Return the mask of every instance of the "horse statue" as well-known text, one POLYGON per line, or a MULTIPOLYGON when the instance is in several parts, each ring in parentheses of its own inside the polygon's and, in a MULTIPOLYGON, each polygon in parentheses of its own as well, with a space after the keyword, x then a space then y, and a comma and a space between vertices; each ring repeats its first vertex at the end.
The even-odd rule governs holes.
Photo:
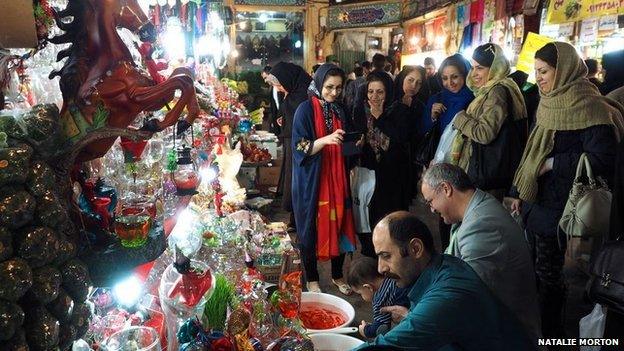
POLYGON ((186 130, 200 112, 191 71, 183 67, 175 69, 165 82, 157 84, 135 63, 128 48, 117 33, 117 27, 125 28, 138 35, 142 41, 155 42, 155 28, 143 11, 136 0, 69 0, 67 7, 60 11, 54 11, 56 24, 65 34, 48 39, 55 44, 71 43, 70 47, 59 52, 57 61, 67 59, 61 70, 50 73, 49 79, 59 76, 63 100, 61 112, 61 123, 66 141, 66 147, 70 149, 80 146, 74 162, 84 162, 104 156, 120 134, 118 129, 127 129, 140 112, 159 110, 172 101, 177 90, 181 90, 181 96, 162 121, 155 119, 148 120, 142 128, 144 137, 178 123, 178 133, 186 130), (186 108, 186 119, 178 121, 186 108), (105 133, 106 129, 116 130, 116 133, 105 133))

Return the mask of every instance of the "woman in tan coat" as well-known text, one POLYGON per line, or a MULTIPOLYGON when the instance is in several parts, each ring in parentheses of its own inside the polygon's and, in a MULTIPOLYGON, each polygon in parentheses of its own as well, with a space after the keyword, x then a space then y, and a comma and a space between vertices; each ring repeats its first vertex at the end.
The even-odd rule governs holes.
POLYGON ((501 48, 497 44, 488 43, 476 48, 473 54, 472 67, 467 80, 467 86, 473 91, 475 98, 465 111, 461 111, 454 117, 453 125, 459 131, 453 143, 451 157, 454 163, 464 169, 478 188, 488 191, 500 200, 508 190, 521 156, 528 127, 526 123, 527 114, 524 99, 516 83, 508 77, 510 72, 510 65, 501 48))

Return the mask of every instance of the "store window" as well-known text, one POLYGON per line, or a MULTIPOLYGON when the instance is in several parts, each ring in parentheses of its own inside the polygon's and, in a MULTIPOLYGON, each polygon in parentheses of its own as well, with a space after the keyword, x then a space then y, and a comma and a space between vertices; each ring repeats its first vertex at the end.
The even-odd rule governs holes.
POLYGON ((262 11, 258 12, 239 12, 236 16, 236 49, 238 53, 236 65, 239 72, 247 70, 258 70, 267 65, 274 65, 281 61, 292 62, 299 65, 303 65, 303 35, 304 25, 303 14, 299 12, 283 12, 262 11))

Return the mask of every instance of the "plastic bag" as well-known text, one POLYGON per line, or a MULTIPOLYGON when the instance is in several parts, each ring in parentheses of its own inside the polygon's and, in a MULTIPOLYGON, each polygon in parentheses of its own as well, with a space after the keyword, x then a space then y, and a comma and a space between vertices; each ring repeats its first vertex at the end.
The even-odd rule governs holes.
POLYGON ((433 163, 450 162, 451 151, 452 147, 453 141, 458 132, 458 130, 453 127, 455 117, 445 128, 440 138, 440 141, 436 150, 434 160, 433 158, 433 163))
POLYGON ((356 230, 357 233, 368 233, 372 232, 370 225, 369 214, 369 205, 374 192, 376 182, 375 171, 362 167, 354 167, 351 171, 350 176, 353 206, 353 212, 356 230))
MULTIPOLYGON (((602 338, 604 333, 606 321, 606 308, 599 304, 595 304, 594 308, 591 313, 581 319, 579 323, 579 338, 602 338)), ((579 351, 600 351, 601 346, 581 346, 579 351)))

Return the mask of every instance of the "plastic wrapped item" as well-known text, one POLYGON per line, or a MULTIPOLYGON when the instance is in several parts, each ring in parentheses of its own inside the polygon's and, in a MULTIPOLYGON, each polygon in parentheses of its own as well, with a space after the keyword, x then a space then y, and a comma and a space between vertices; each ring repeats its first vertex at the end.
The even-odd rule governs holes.
POLYGON ((157 332, 153 328, 140 326, 132 326, 113 334, 100 345, 102 350, 109 351, 160 351, 162 350, 157 332))
MULTIPOLYGON (((180 326, 188 319, 202 316, 203 310, 206 300, 210 293, 205 294, 192 306, 188 306, 187 295, 182 293, 175 293, 174 289, 180 282, 182 275, 175 269, 173 263, 167 267, 162 276, 159 288, 159 295, 165 319, 167 331, 168 350, 178 350, 178 343, 176 335, 180 326)), ((202 262, 191 260, 191 267, 205 271, 209 270, 208 265, 202 262)), ((215 284, 213 275, 212 274, 212 288, 215 284)))

